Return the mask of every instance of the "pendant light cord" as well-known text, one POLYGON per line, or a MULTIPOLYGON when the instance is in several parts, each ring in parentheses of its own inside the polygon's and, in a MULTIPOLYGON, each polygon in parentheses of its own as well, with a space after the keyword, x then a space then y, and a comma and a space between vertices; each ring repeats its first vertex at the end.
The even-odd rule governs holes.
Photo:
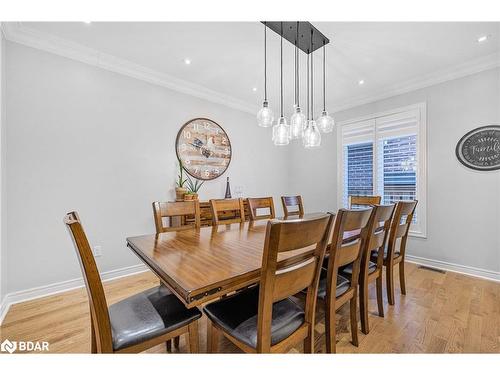
POLYGON ((313 120, 314 116, 314 104, 313 99, 314 95, 313 88, 314 79, 313 68, 313 30, 311 30, 311 120, 313 120))
POLYGON ((280 117, 283 117, 283 22, 281 22, 281 31, 280 56, 280 83, 281 87, 280 98, 280 117))
POLYGON ((307 85, 307 118, 309 121, 310 117, 310 110, 309 101, 310 97, 309 82, 309 73, 310 69, 309 60, 310 58, 309 51, 307 51, 307 81, 306 79, 307 85))
POLYGON ((299 28, 299 23, 297 20, 296 30, 296 34, 295 53, 295 59, 296 65, 295 69, 296 89, 296 101, 297 107, 300 107, 300 93, 299 88, 300 90, 299 83, 300 83, 299 68, 300 63, 299 58, 298 42, 299 28))
POLYGON ((326 67, 325 69, 326 61, 326 51, 325 47, 326 45, 324 40, 323 51, 323 112, 327 111, 326 110, 326 67))
POLYGON ((264 24, 264 90, 265 96, 264 101, 267 101, 267 27, 265 21, 264 24))

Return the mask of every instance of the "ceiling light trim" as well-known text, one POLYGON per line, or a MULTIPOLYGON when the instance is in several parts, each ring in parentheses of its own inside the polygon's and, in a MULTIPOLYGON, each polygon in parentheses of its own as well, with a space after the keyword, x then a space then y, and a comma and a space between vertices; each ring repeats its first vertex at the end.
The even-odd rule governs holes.
POLYGON ((2 24, 2 29, 7 40, 65 57, 97 67, 160 86, 185 94, 219 104, 241 111, 252 114, 256 113, 257 107, 251 104, 233 97, 169 75, 112 55, 104 53, 92 48, 27 27, 18 22, 7 22, 2 24))

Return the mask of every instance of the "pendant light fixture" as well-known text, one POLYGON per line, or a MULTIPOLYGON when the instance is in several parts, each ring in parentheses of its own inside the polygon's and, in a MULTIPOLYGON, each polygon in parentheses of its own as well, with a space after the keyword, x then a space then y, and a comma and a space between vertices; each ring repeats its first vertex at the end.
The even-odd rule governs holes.
POLYGON ((317 119, 317 124, 320 130, 324 133, 328 133, 333 131, 334 125, 334 119, 330 116, 326 110, 326 55, 325 44, 323 44, 323 110, 321 116, 317 119))
MULTIPOLYGON (((303 146, 306 148, 312 148, 319 147, 321 143, 321 134, 318 128, 314 119, 314 80, 313 57, 313 51, 311 51, 310 56, 311 65, 310 70, 311 75, 310 82, 310 111, 308 110, 308 119, 307 124, 304 130, 303 137, 303 146)), ((313 30, 311 30, 311 46, 313 46, 313 30)), ((309 65, 308 67, 308 76, 309 74, 309 65)), ((309 76, 308 81, 309 83, 309 76)))
POLYGON ((299 88, 300 80, 299 70, 300 64, 299 55, 299 51, 297 46, 299 34, 299 22, 297 22, 296 30, 295 49, 295 97, 294 112, 291 117, 290 124, 290 139, 297 139, 301 138, 303 133, 306 121, 306 118, 300 106, 300 92, 299 88))
POLYGON ((286 119, 283 114, 283 24, 281 21, 280 54, 280 117, 277 123, 273 128, 273 139, 274 145, 279 146, 288 145, 290 140, 290 128, 288 124, 286 119))
POLYGON ((262 127, 271 127, 274 120, 274 115, 269 105, 267 98, 267 34, 267 27, 264 22, 264 99, 262 107, 257 114, 258 125, 262 127))

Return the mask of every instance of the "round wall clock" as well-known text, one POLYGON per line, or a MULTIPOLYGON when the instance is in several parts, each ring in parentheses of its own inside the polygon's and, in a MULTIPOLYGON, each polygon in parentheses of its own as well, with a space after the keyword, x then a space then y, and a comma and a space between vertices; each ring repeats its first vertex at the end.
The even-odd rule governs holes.
POLYGON ((189 175, 200 180, 212 180, 222 175, 227 169, 230 163, 232 155, 231 144, 229 138, 223 128, 215 122, 209 119, 203 118, 196 118, 184 124, 177 135, 176 144, 176 153, 184 168, 189 175))

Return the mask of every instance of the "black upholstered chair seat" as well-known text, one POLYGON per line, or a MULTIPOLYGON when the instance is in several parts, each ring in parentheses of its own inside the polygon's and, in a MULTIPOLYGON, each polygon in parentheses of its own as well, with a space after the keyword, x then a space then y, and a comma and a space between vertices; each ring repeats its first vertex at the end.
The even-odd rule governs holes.
MULTIPOLYGON (((371 254, 371 259, 373 262, 377 262, 378 255, 378 251, 374 250, 371 254)), ((388 253, 387 249, 388 248, 384 249, 384 259, 383 257, 384 262, 386 261, 388 253)), ((394 258, 398 257, 400 254, 399 250, 394 253, 394 258)))
MULTIPOLYGON (((349 289, 350 285, 350 280, 341 275, 337 275, 336 297, 338 297, 345 293, 349 289)), ((326 285, 327 283, 327 270, 322 268, 320 279, 318 291, 318 297, 322 299, 326 299, 327 289, 326 285)))
MULTIPOLYGON (((343 268, 342 268, 340 272, 347 277, 351 277, 352 273, 352 264, 350 264, 343 268)), ((369 261, 368 268, 368 272, 369 274, 374 272, 375 271, 377 267, 376 263, 369 261)))
MULTIPOLYGON (((257 346, 257 322, 259 291, 259 287, 253 287, 216 302, 211 303, 204 307, 204 312, 211 320, 225 331, 237 339, 254 348, 257 346)), ((288 298, 273 304, 272 320, 271 327, 271 345, 274 345, 287 338, 301 326, 304 322, 304 310, 288 298)))
POLYGON ((113 350, 119 350, 164 334, 186 325, 201 317, 201 312, 196 308, 187 309, 179 299, 164 286, 159 286, 134 295, 114 304, 109 307, 109 314, 112 332, 113 346, 113 350))

